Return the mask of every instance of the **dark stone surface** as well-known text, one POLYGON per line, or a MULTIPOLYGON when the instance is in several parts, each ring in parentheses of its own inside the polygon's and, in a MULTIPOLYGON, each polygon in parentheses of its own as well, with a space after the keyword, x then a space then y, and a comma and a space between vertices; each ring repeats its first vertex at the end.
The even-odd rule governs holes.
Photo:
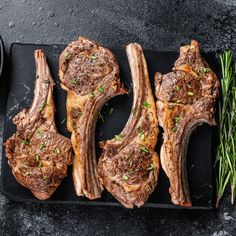
MULTIPOLYGON (((203 50, 219 52, 226 49, 236 50, 236 0, 191 0, 134 1, 117 1, 113 0, 101 1, 77 1, 69 0, 65 1, 29 0, 0 0, 0 32, 6 45, 7 53, 9 52, 9 45, 13 42, 57 44, 65 44, 73 40, 80 34, 89 37, 108 47, 122 48, 125 44, 136 41, 147 49, 177 50, 181 44, 188 43, 193 38, 201 42, 203 50)), ((162 235, 212 235, 216 236, 229 235, 236 235, 236 209, 229 204, 229 195, 227 194, 219 211, 186 211, 151 209, 142 209, 128 210, 121 208, 104 207, 64 206, 56 205, 52 206, 23 204, 10 201, 0 194, 0 235, 129 235, 145 235, 149 234, 162 235)), ((0 130, 2 131, 3 116, 0 116, 0 130)))

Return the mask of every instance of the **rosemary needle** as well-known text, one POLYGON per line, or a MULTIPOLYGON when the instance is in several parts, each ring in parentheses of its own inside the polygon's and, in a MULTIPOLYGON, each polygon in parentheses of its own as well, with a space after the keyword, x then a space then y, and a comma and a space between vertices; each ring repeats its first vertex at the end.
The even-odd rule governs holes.
POLYGON ((234 202, 236 191, 235 185, 236 183, 236 87, 235 74, 232 56, 232 51, 226 51, 220 56, 222 76, 221 82, 222 98, 219 104, 219 144, 217 152, 217 156, 218 172, 216 176, 217 194, 216 207, 218 207, 221 199, 228 184, 230 183, 231 187, 231 201, 232 205, 234 202))

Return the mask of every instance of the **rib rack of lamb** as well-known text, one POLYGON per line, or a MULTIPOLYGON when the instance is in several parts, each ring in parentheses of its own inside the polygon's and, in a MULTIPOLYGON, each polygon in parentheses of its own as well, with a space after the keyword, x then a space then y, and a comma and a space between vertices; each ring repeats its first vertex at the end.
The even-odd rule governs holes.
POLYGON ((98 169, 98 174, 101 182, 111 194, 127 208, 133 208, 135 205, 139 207, 143 205, 153 191, 157 183, 159 168, 159 159, 156 152, 154 150, 157 140, 158 130, 158 124, 155 104, 150 85, 146 62, 140 45, 135 43, 128 45, 126 50, 131 71, 134 92, 133 105, 132 111, 126 125, 123 130, 119 135, 115 135, 114 139, 105 141, 100 144, 103 149, 102 155, 99 160, 98 169))
POLYGON ((78 196, 85 196, 91 199, 100 198, 103 188, 97 177, 97 167, 95 147, 95 130, 97 118, 102 107, 108 100, 115 96, 126 92, 120 82, 119 73, 119 68, 115 57, 111 51, 99 45, 95 42, 80 36, 78 39, 67 46, 60 56, 59 63, 59 74, 62 88, 67 92, 67 128, 72 134, 71 138, 75 156, 73 163, 73 177, 75 189, 78 196))
POLYGON ((219 82, 216 75, 209 67, 205 60, 201 56, 198 42, 193 40, 190 45, 184 46, 180 48, 180 55, 174 65, 173 71, 164 75, 156 73, 155 78, 156 96, 158 100, 156 104, 159 123, 164 128, 164 141, 162 146, 160 155, 162 167, 169 178, 170 184, 170 193, 172 202, 177 205, 188 206, 192 206, 188 185, 186 169, 186 158, 188 142, 191 134, 195 127, 204 123, 211 125, 215 125, 214 110, 215 102, 218 96, 219 91, 219 82))
POLYGON ((72 163, 72 148, 70 140, 59 134, 55 125, 54 116, 55 110, 53 98, 53 89, 54 83, 49 70, 43 50, 36 50, 34 54, 36 66, 36 79, 33 103, 29 109, 24 109, 14 117, 13 121, 16 125, 16 133, 5 142, 6 155, 14 176, 19 183, 30 190, 38 199, 45 200, 49 198, 53 193, 67 174, 67 166, 72 163))

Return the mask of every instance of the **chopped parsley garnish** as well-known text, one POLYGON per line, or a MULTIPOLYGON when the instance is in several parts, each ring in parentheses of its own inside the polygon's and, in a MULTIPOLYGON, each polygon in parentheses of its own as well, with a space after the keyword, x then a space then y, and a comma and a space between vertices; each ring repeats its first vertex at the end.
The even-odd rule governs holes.
POLYGON ((90 54, 89 59, 94 60, 98 59, 97 58, 95 55, 91 55, 90 54))
POLYGON ((40 149, 42 149, 46 147, 45 143, 41 143, 43 144, 40 144, 40 149))
POLYGON ((102 86, 98 88, 99 93, 103 94, 105 90, 104 87, 102 87, 102 86))
POLYGON ((36 132, 39 137, 42 138, 43 137, 43 133, 45 133, 41 130, 39 128, 36 132))
POLYGON ((170 103, 168 106, 169 109, 171 109, 177 104, 173 103, 170 103))
POLYGON ((206 67, 202 67, 204 68, 202 69, 204 73, 207 73, 211 71, 211 69, 206 67))
POLYGON ((67 52, 66 56, 65 54, 65 60, 67 61, 71 59, 72 59, 72 54, 70 52, 67 52))
POLYGON ((49 84, 50 84, 50 80, 44 80, 44 83, 49 84))
POLYGON ((43 178, 45 181, 48 177, 49 176, 43 176, 43 178))
POLYGON ((101 121, 104 122, 104 118, 102 114, 101 113, 100 111, 99 115, 99 119, 103 120, 101 121))
POLYGON ((177 115, 174 119, 175 124, 178 124, 180 120, 180 117, 178 116, 177 115))
POLYGON ((150 104, 149 103, 145 101, 143 104, 143 107, 147 109, 150 108, 150 104))
POLYGON ((83 115, 83 112, 79 112, 77 113, 79 117, 83 115))
POLYGON ((113 112, 113 108, 111 107, 108 113, 110 116, 113 112))
POLYGON ((38 166, 40 169, 43 165, 43 163, 41 162, 40 163, 39 161, 38 166))
POLYGON ((124 180, 128 180, 130 178, 126 175, 123 175, 122 178, 124 180))
POLYGON ((131 111, 134 116, 136 112, 136 108, 134 106, 131 111))
POLYGON ((36 155, 36 161, 39 162, 40 156, 38 155, 36 155))
POLYGON ((178 85, 175 87, 176 91, 180 92, 178 91, 180 91, 180 87, 178 85))
POLYGON ((119 141, 123 138, 122 137, 119 133, 119 135, 115 135, 114 139, 115 137, 115 140, 119 141))
POLYGON ((176 132, 178 128, 176 126, 171 130, 175 133, 176 132))
POLYGON ((140 151, 143 153, 148 153, 149 151, 148 147, 140 147, 140 151))
POLYGON ((154 168, 153 164, 149 164, 151 165, 146 169, 150 171, 154 169, 154 168))
POLYGON ((193 92, 189 91, 187 93, 188 96, 193 96, 194 95, 193 92))
POLYGON ((22 140, 21 143, 26 144, 24 145, 31 143, 29 141, 25 139, 26 140, 22 140))
POLYGON ((140 132, 139 133, 139 138, 143 141, 145 138, 145 133, 146 132, 142 131, 140 132))
POLYGON ((59 148, 57 147, 55 150, 56 155, 57 154, 60 154, 61 152, 59 148))
POLYGON ((38 111, 40 112, 44 109, 46 105, 46 101, 43 101, 45 102, 41 102, 43 103, 39 106, 38 111))
POLYGON ((73 85, 77 85, 77 80, 75 79, 71 79, 71 84, 73 85))
POLYGON ((93 92, 91 92, 89 96, 90 100, 91 99, 95 97, 95 93, 93 92))

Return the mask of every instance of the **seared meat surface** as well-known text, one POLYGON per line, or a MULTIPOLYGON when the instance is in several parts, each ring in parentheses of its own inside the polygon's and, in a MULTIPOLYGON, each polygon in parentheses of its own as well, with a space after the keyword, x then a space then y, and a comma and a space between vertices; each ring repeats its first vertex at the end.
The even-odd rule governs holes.
POLYGON ((69 44, 62 53, 59 60, 59 74, 62 88, 67 92, 67 128, 72 134, 71 138, 75 156, 73 163, 73 178, 77 196, 85 196, 91 199, 100 198, 103 188, 97 177, 97 166, 95 148, 95 130, 97 118, 102 107, 108 100, 115 96, 126 92, 120 82, 119 73, 119 68, 116 59, 111 51, 99 45, 95 42, 80 36, 77 40, 69 44))
POLYGON ((42 200, 48 199, 53 193, 67 174, 67 166, 72 163, 72 146, 70 140, 58 134, 54 119, 55 108, 53 98, 53 89, 54 83, 49 70, 43 50, 35 50, 36 76, 34 99, 30 109, 24 109, 14 117, 13 121, 16 126, 16 133, 5 142, 6 155, 10 166, 15 177, 20 184, 31 190, 36 197, 42 200))
POLYGON ((172 203, 183 206, 191 206, 191 201, 189 193, 186 170, 185 161, 188 143, 192 131, 197 126, 206 123, 210 125, 215 125, 214 110, 215 101, 218 96, 219 90, 219 82, 216 75, 209 67, 205 60, 201 56, 198 42, 193 40, 190 45, 184 46, 180 48, 180 55, 174 65, 173 71, 164 75, 157 72, 155 76, 156 96, 158 100, 156 104, 159 123, 164 128, 164 142, 162 146, 160 155, 162 167, 169 178, 170 184, 170 192, 172 203))
POLYGON ((127 46, 126 50, 131 70, 134 91, 133 106, 130 116, 126 125, 121 133, 115 136, 112 140, 108 140, 101 143, 101 147, 103 148, 103 152, 99 160, 98 169, 99 178, 101 182, 111 194, 127 208, 139 207, 143 205, 153 191, 156 185, 159 171, 159 160, 157 154, 154 150, 157 141, 158 129, 158 125, 155 104, 150 85, 149 80, 146 62, 140 45, 134 43, 127 46))

